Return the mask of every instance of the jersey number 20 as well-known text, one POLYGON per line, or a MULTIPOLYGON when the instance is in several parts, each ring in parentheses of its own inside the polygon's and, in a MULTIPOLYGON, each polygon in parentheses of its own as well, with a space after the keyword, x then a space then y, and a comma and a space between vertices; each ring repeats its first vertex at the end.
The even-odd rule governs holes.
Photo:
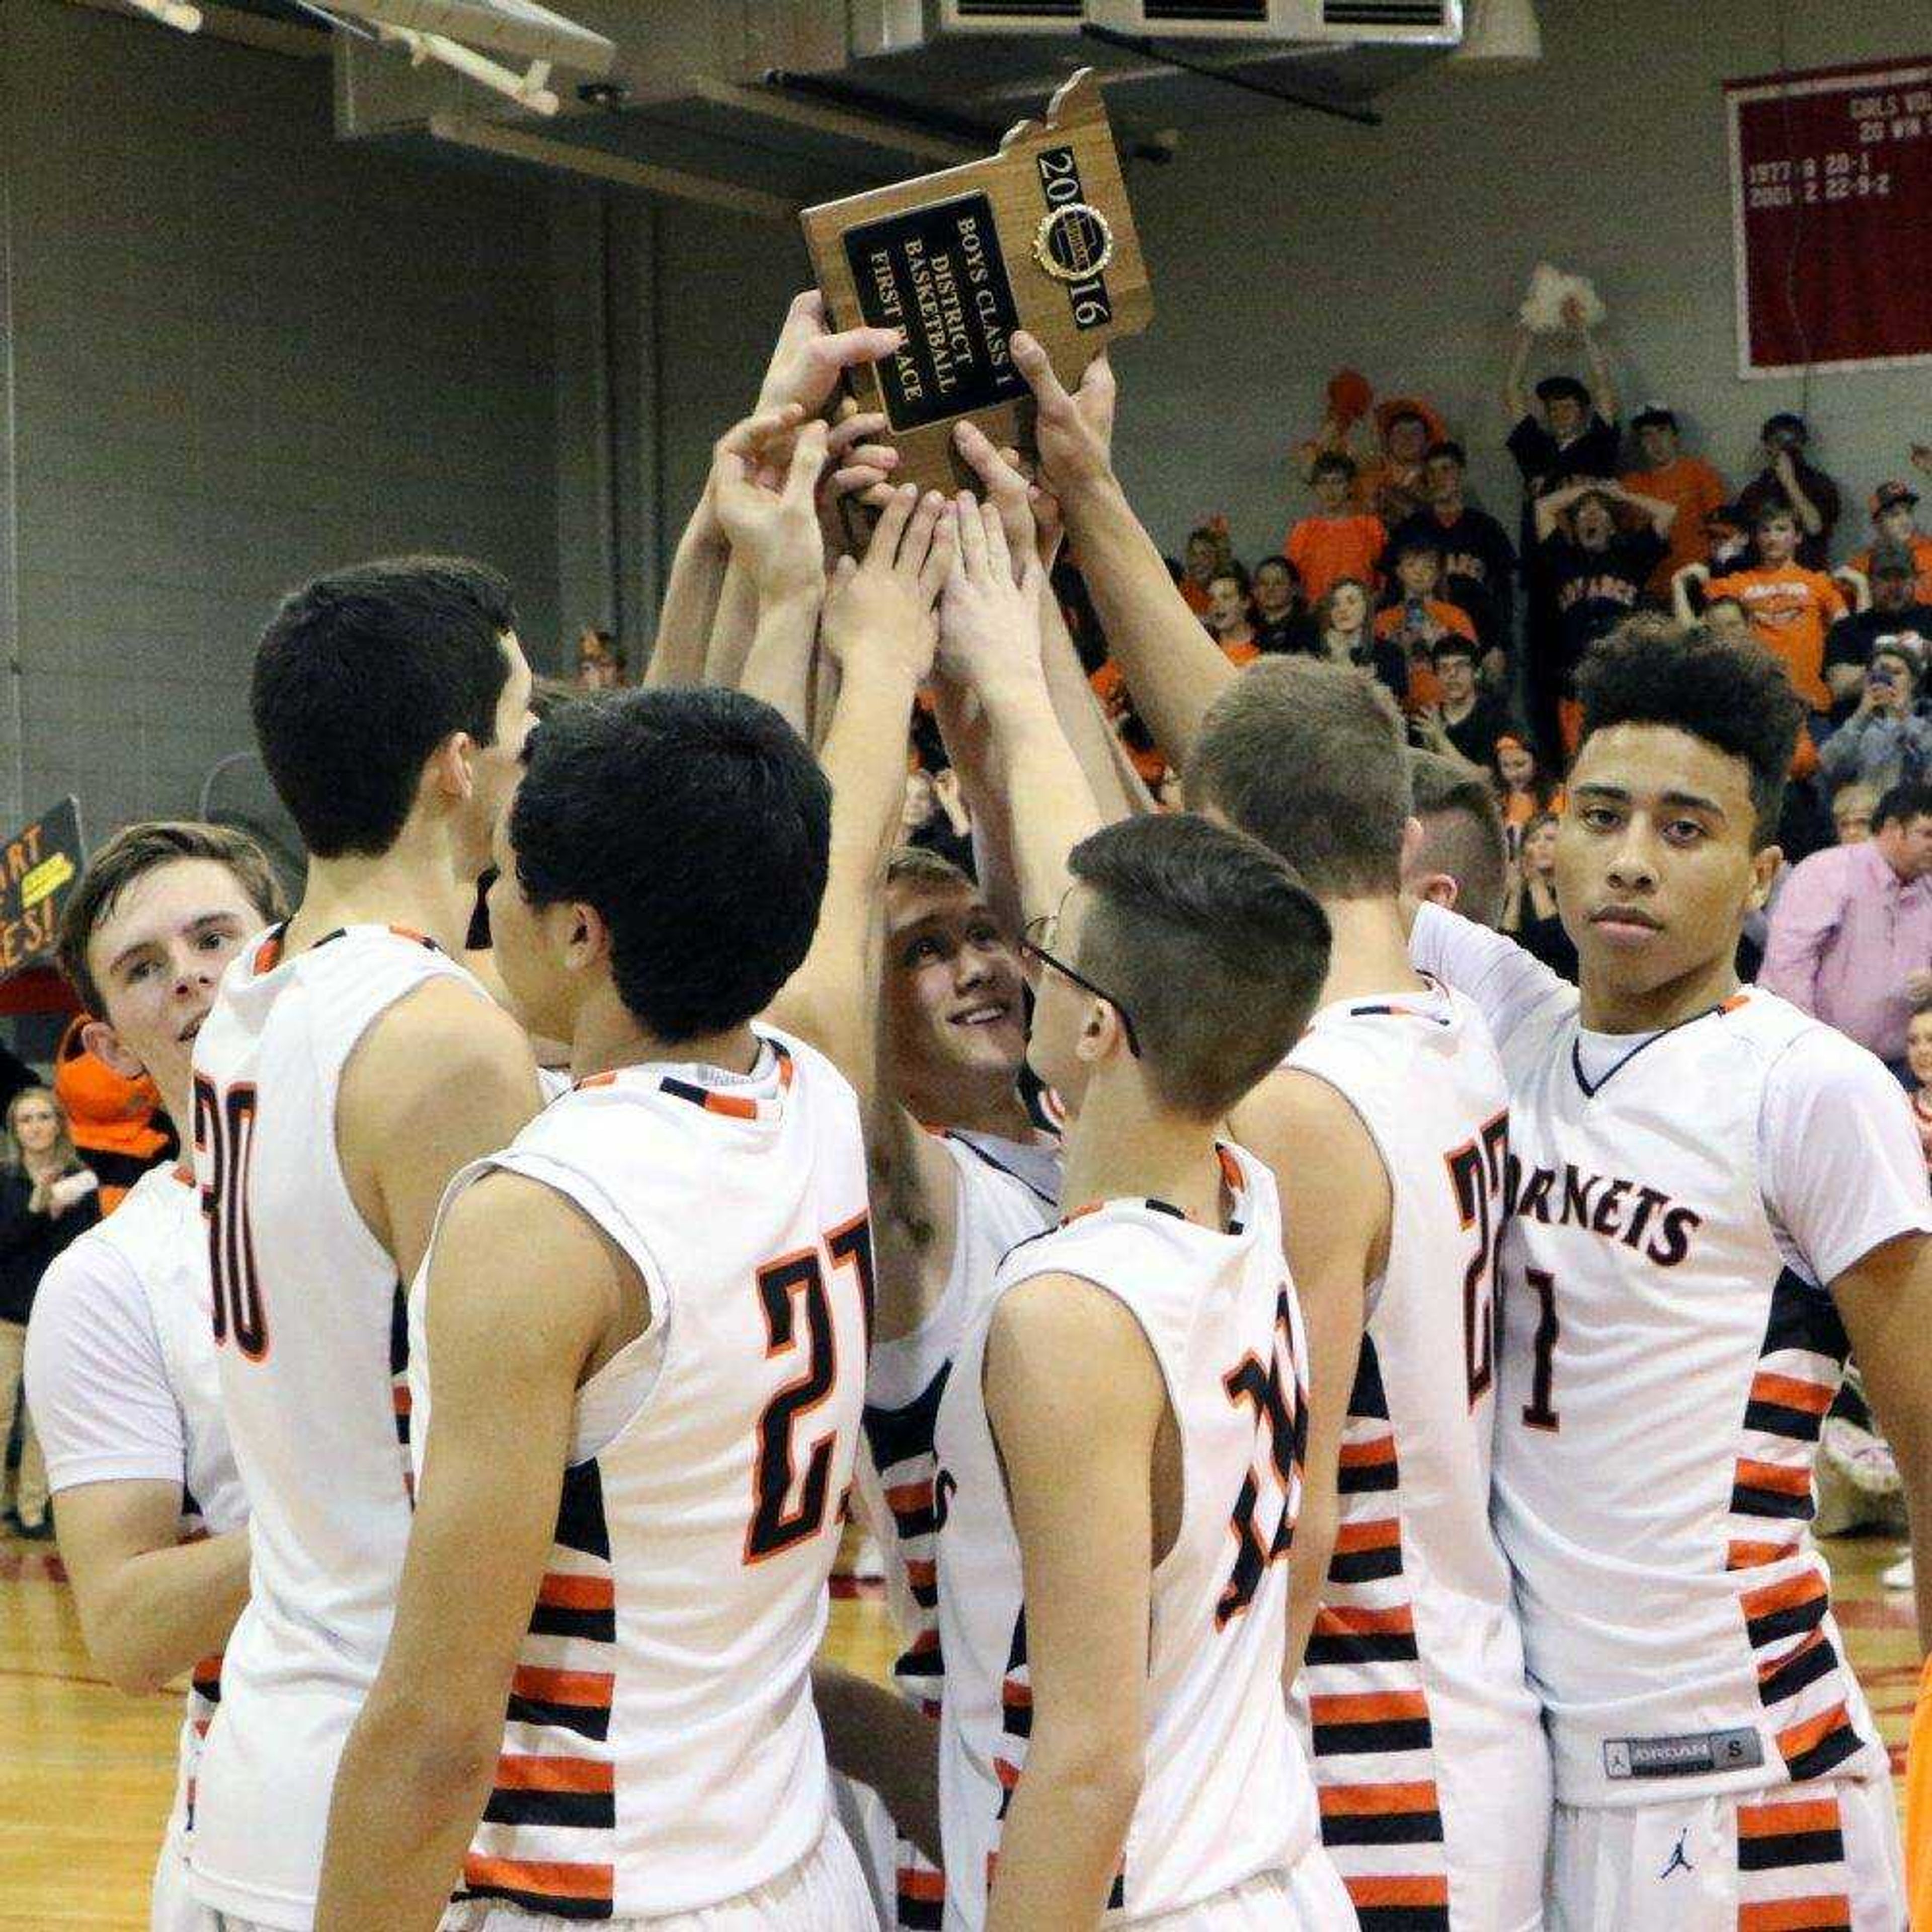
POLYGON ((212 1082, 197 1076, 194 1093, 194 1140, 196 1151, 207 1156, 208 1180, 200 1194, 209 1244, 213 1334, 218 1347, 232 1336, 240 1353, 250 1361, 262 1360, 268 1352, 268 1327, 254 1256, 248 1203, 248 1181, 254 1138, 257 1093, 253 1083, 239 1083, 219 1094, 212 1082))
MULTIPOLYGON (((772 1397, 759 1419, 754 1471, 752 1517, 747 1532, 743 1561, 752 1564, 815 1537, 824 1526, 830 1504, 830 1478, 837 1443, 834 1431, 819 1436, 810 1445, 800 1473, 796 1439, 800 1424, 832 1394, 838 1370, 836 1330, 819 1250, 814 1246, 768 1264, 758 1271, 755 1281, 767 1333, 767 1355, 802 1354, 801 1371, 772 1397)), ((834 1268, 853 1267, 861 1297, 868 1350, 874 1294, 874 1273, 869 1220, 862 1216, 825 1235, 824 1246, 834 1268)))

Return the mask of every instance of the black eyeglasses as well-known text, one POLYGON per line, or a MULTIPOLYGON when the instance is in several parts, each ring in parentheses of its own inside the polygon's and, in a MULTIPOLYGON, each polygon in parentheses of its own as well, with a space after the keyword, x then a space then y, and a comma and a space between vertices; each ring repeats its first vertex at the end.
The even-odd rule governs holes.
POLYGON ((1034 958, 1096 998, 1112 1006, 1118 1016, 1130 1052, 1136 1058, 1141 1057, 1137 1035, 1130 1013, 1119 1000, 1054 956, 1043 942, 1052 937, 1057 925, 1057 915, 1047 914, 1030 921, 1023 929, 1018 946, 1022 957, 1034 958))

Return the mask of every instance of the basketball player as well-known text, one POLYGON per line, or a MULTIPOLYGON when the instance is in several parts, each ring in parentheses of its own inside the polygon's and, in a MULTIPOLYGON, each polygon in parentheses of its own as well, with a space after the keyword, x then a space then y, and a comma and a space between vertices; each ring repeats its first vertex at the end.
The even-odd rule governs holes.
MULTIPOLYGON (((895 1673, 904 1695, 936 1718, 941 1686, 933 1541, 933 1418, 960 1328, 1007 1248, 1047 1225, 1058 1192, 1057 1148, 1031 1126, 1015 1083, 1024 1040, 1024 994, 1016 955, 995 915, 964 874, 930 855, 892 852, 903 784, 904 721, 938 643, 958 675, 983 656, 1016 665, 1013 676, 975 682, 992 736, 988 754, 1045 770, 1022 850, 1028 860, 1056 840, 1059 854, 1091 824, 1093 808, 1072 752, 1060 736, 1040 665, 1038 566, 1016 572, 1002 526, 968 500, 934 531, 940 501, 904 488, 888 499, 863 564, 843 566, 828 597, 820 634, 842 674, 838 709, 821 755, 835 796, 830 876, 812 953, 774 1006, 773 1017, 826 1052, 862 1094, 878 1192, 879 1297, 859 1492, 885 1554, 889 1588, 904 1643, 895 1673), (931 605, 956 550, 954 531, 969 532, 935 630, 931 605), (882 898, 887 926, 881 966, 877 929, 882 898)), ((864 1804, 859 1813, 885 1911, 908 1928, 938 1925, 942 1900, 938 1871, 864 1804)), ((818 1686, 835 1763, 854 1778, 875 1773, 881 1717, 867 1686, 828 1666, 818 1686)), ((751 533, 742 559, 764 596, 766 520, 742 512, 730 500, 749 486, 729 474, 716 480, 739 529, 751 533)), ((1033 555, 1030 524, 1019 556, 1033 555)))
MULTIPOLYGON (((150 1168, 110 1216, 64 1250, 40 1280, 29 1330, 26 1372, 57 1506, 60 1547, 91 1658, 118 1690, 145 1695, 191 1670, 175 1796, 154 1881, 151 1922, 156 1932, 192 1932, 202 1916, 187 1890, 186 1850, 202 1738, 219 1700, 220 1653, 248 1595, 249 1554, 244 1500, 220 1412, 210 1318, 206 1238, 190 1174, 179 1166, 150 1168)), ((210 824, 151 822, 124 828, 99 848, 62 914, 59 960, 90 1018, 82 1034, 86 1048, 126 1078, 152 1076, 177 1130, 190 1121, 190 1048, 224 968, 250 935, 284 914, 280 892, 263 854, 245 835, 210 824)))
POLYGON ((1040 382, 1042 448, 1103 611, 1118 656, 1163 750, 1184 763, 1190 802, 1252 835, 1292 866, 1320 900, 1334 935, 1329 976, 1306 1037, 1232 1116, 1232 1131, 1273 1168, 1288 1228, 1287 1257, 1310 1330, 1312 1397, 1305 1506, 1310 1534, 1298 1530, 1290 1655, 1302 1671, 1325 1838, 1364 1918, 1456 1932, 1533 1932, 1539 1923, 1551 1775, 1502 1555, 1487 1525, 1495 1392, 1493 1284, 1508 1128, 1507 1082, 1474 1006, 1418 976, 1409 961, 1398 890, 1420 846, 1399 724, 1369 679, 1347 668, 1285 658, 1234 674, 1188 615, 1115 480, 1092 458, 1082 414, 1047 371, 1040 382))
POLYGON ((1850 1346, 1905 1480, 1916 1544, 1932 1519, 1932 1211, 1918 1142, 1896 1083, 1864 1049, 1760 989, 1739 988, 1732 962, 1742 920, 1762 902, 1780 860, 1773 839, 1801 706, 1771 655, 1652 625, 1629 626, 1582 669, 1583 736, 1558 842, 1558 902, 1581 962, 1581 994, 1504 940, 1434 907, 1420 909, 1412 937, 1417 963, 1470 993, 1488 1017, 1512 1086, 1495 1518, 1516 1576, 1528 1664, 1554 1746, 1557 1797, 1550 1916, 1565 1932, 1614 1925, 1705 1932, 1772 1926, 1896 1932, 1905 1915, 1888 1765, 1831 1616, 1826 1567, 1810 1541, 1813 1450, 1850 1346))
POLYGON ((836 1822, 809 1680, 859 1430, 873 1276, 862 1131, 850 1085, 809 1046, 751 1024, 807 954, 826 875, 830 793, 804 743, 771 709, 734 692, 644 691, 567 710, 542 728, 498 837, 490 912, 500 970, 531 1028, 570 1042, 575 1089, 452 1184, 412 1298, 411 1380, 421 1489, 392 1640, 338 1779, 317 1925, 329 1932, 558 1927, 592 1917, 659 1928, 847 1932, 872 1911, 856 1859, 836 1822))
POLYGON ((1450 907, 1480 925, 1494 928, 1500 920, 1506 892, 1508 862, 1504 832, 1492 783, 1485 772, 1456 756, 1412 748, 1407 755, 1414 817, 1422 832, 1418 845, 1403 856, 1402 886, 1410 898, 1450 907))
POLYGON ((308 885, 296 914, 232 962, 194 1044, 194 1160, 210 1233, 213 1316, 223 1407, 248 1502, 253 1592, 226 1652, 222 1703, 201 1763, 191 1864, 195 1896, 223 1922, 305 1931, 312 1922, 330 1788, 341 1745, 382 1658, 411 1511, 402 1284, 420 1262, 440 1195, 454 1172, 511 1140, 539 1103, 535 1069, 523 1031, 458 963, 496 811, 514 783, 531 688, 505 584, 478 565, 405 558, 321 577, 285 598, 257 648, 251 702, 263 762, 309 853, 308 885))
POLYGON ((940 1610, 947 1667, 940 1762, 949 1927, 1073 1932, 1108 1922, 1206 1928, 1352 1926, 1354 1912, 1312 1829, 1294 1830, 1294 1758, 1282 1699, 1287 1574, 1299 1476, 1300 1330, 1271 1181, 1263 1164, 1216 1139, 1216 1123, 1286 1050, 1306 1019, 1327 964, 1326 920, 1292 874, 1255 842, 1188 815, 1129 820, 1092 836, 1070 854, 1071 890, 1029 949, 1042 971, 1030 1054, 1070 1107, 1066 1221, 1010 1254, 967 1330, 939 1407, 940 1610))

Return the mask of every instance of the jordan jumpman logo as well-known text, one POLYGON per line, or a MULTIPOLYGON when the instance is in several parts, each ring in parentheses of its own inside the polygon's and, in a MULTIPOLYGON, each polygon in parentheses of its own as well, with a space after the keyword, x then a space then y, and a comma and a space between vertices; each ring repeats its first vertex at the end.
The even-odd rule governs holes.
POLYGON ((1688 1829, 1687 1826, 1681 1833, 1670 1859, 1660 1874, 1660 1879, 1667 1878, 1680 1868, 1688 1873, 1695 1870, 1684 1855, 1684 1846, 1688 1829))

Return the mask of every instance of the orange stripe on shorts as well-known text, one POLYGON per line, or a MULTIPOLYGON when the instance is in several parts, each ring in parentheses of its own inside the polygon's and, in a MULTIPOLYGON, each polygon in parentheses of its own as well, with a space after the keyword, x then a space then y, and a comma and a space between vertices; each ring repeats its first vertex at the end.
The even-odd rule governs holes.
POLYGON ((1809 1380, 1762 1371, 1755 1377, 1750 1391, 1750 1400, 1774 1403, 1816 1415, 1823 1415, 1829 1408, 1834 1396, 1832 1389, 1809 1380))
POLYGON ((1846 1704, 1841 1702, 1814 1717, 1798 1723, 1778 1733, 1777 1741, 1781 1754, 1788 1760, 1810 1750, 1827 1736, 1849 1723, 1846 1704))
POLYGON ((1396 1546, 1400 1540, 1400 1523, 1395 1518, 1341 1526, 1336 1534, 1334 1548, 1338 1555, 1396 1546))
POLYGON ((1812 1474, 1809 1460, 1790 1466, 1741 1458, 1736 1466, 1736 1482, 1744 1486, 1798 1497, 1809 1494, 1812 1474))
POLYGON ((1758 1904, 1739 1904, 1738 1922, 1738 1932, 1840 1932, 1852 1923, 1850 1899, 1846 1894, 1829 1894, 1758 1904))
POLYGON ((1319 1792, 1322 1815, 1354 1816, 1421 1813, 1437 1810, 1439 1804, 1438 1789, 1432 1780, 1406 1783, 1368 1784, 1324 1787, 1319 1792))
POLYGON ((614 1581, 610 1578, 547 1573, 542 1580, 538 1598, 538 1604, 553 1607, 590 1610, 611 1609, 614 1604, 614 1581))
POLYGON ((614 1766, 609 1761, 563 1756, 549 1756, 526 1754, 503 1755, 498 1760, 494 1782, 499 1790, 608 1794, 614 1791, 614 1766))
POLYGON ((1739 1836, 1752 1838, 1828 1832, 1840 1828, 1841 1819, 1839 1805, 1835 1798, 1740 1806, 1736 1816, 1739 1836))
POLYGON ((1426 1718, 1428 1711, 1424 1692, 1418 1690, 1398 1692, 1343 1694, 1310 1696, 1310 1702, 1312 1721, 1316 1726, 1411 1720, 1426 1718))
POLYGON ((1352 1903, 1358 1908, 1446 1907, 1448 1903, 1448 1879, 1445 1876, 1406 1877, 1345 1877, 1344 1883, 1352 1903))
POLYGON ((561 1898, 610 1900, 614 1894, 614 1869, 611 1865, 526 1861, 483 1856, 472 1852, 466 1857, 464 1868, 464 1884, 472 1889, 487 1887, 561 1898))
POLYGON ((1739 1600, 1747 1618, 1751 1619, 1820 1599, 1827 1594, 1824 1579, 1815 1570, 1808 1570, 1778 1582, 1744 1592, 1739 1600))

